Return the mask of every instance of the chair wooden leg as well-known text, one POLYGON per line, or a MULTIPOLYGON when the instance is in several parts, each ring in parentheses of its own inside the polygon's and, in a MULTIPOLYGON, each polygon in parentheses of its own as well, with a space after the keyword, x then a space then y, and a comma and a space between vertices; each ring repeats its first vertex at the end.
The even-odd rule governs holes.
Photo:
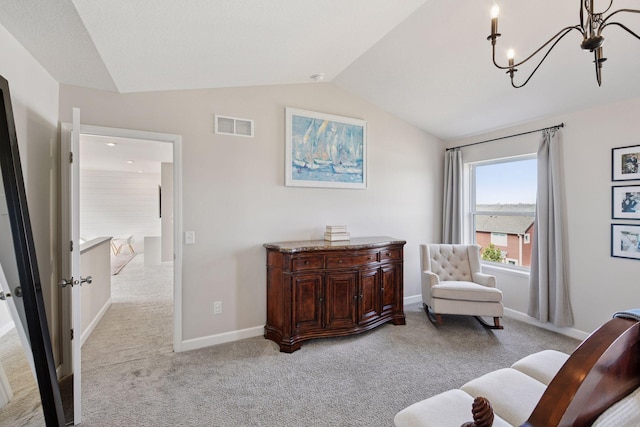
POLYGON ((442 318, 441 314, 433 313, 430 309, 426 304, 423 304, 423 307, 426 313, 429 320, 435 325, 442 325, 442 318))
POLYGON ((487 323, 484 319, 479 316, 473 316, 485 327, 491 329, 503 329, 503 327, 500 323, 500 318, 498 317, 493 317, 494 322, 494 326, 487 323))

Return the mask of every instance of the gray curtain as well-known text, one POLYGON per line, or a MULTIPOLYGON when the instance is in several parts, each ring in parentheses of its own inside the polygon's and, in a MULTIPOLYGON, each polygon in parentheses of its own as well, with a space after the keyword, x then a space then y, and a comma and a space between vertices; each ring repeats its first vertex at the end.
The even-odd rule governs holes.
POLYGON ((455 149, 446 151, 445 156, 444 195, 443 200, 442 243, 453 244, 458 244, 462 243, 462 220, 463 216, 462 209, 462 161, 460 149, 455 149))
POLYGON ((573 321, 569 297, 566 263, 568 259, 564 242, 564 226, 565 216, 563 206, 563 188, 561 176, 561 168, 560 131, 556 128, 543 130, 543 137, 537 155, 537 196, 530 276, 530 293, 528 314, 543 322, 549 322, 558 327, 573 326, 573 321))

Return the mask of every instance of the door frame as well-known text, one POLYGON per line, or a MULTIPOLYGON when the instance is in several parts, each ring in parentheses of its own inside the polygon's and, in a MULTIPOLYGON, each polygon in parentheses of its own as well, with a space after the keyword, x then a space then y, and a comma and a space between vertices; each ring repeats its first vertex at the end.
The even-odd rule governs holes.
MULTIPOLYGON (((173 176, 174 196, 174 222, 173 226, 174 248, 173 285, 174 289, 173 296, 173 352, 183 351, 182 328, 182 271, 183 255, 182 240, 183 218, 182 185, 182 135, 99 126, 81 124, 79 134, 84 135, 91 135, 146 140, 169 143, 173 144, 173 164, 174 172, 173 176)), ((68 203, 62 200, 62 212, 63 218, 71 214, 68 210, 68 203)), ((62 341, 63 348, 70 348, 68 334, 63 334, 62 341)), ((62 127, 71 128, 71 124, 63 122, 62 127)), ((63 359, 63 366, 68 362, 63 359)), ((63 172, 63 187, 65 177, 63 172)))

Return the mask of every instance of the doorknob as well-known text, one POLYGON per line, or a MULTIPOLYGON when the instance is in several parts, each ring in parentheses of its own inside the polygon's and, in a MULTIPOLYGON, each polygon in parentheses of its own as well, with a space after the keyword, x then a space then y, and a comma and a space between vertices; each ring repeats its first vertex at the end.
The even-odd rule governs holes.
POLYGON ((5 300, 10 297, 14 296, 17 297, 22 297, 22 292, 21 287, 16 287, 13 295, 11 293, 7 293, 5 294, 4 292, 0 291, 0 300, 5 300))
POLYGON ((65 287, 69 285, 73 286, 77 285, 81 285, 85 283, 90 284, 92 283, 92 276, 89 276, 85 277, 80 277, 80 280, 75 280, 72 276, 71 279, 62 279, 59 283, 60 286, 64 288, 65 287))
POLYGON ((75 285, 77 281, 74 281, 73 277, 69 278, 71 279, 62 279, 58 284, 63 288, 69 285, 73 286, 74 285, 75 285))

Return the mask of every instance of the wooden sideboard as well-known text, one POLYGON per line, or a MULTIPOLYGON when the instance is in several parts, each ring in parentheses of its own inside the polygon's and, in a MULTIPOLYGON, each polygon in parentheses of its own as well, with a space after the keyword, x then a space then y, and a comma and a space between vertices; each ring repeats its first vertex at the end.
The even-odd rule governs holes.
POLYGON ((316 338, 342 336, 363 332, 388 322, 398 325, 406 324, 403 308, 403 247, 406 242, 388 237, 364 237, 341 242, 330 242, 322 240, 274 243, 263 244, 267 251, 267 322, 265 326, 265 337, 277 343, 281 351, 291 353, 300 348, 303 341, 316 338))

